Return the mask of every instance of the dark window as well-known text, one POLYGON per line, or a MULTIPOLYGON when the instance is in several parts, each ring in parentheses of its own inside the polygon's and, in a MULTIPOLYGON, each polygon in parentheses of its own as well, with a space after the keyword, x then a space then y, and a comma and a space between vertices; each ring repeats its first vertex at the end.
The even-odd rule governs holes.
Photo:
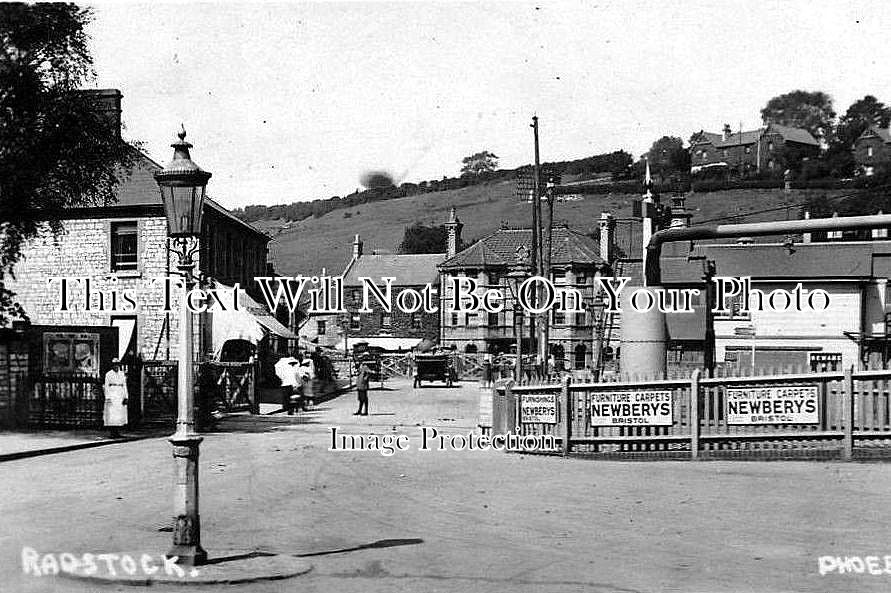
POLYGON ((420 329, 422 325, 421 323, 421 319, 420 315, 416 313, 412 313, 411 316, 411 327, 414 329, 420 329))
POLYGON ((125 271, 130 270, 134 271, 138 269, 137 230, 137 222, 123 222, 119 223, 112 223, 111 228, 111 271, 125 271))
POLYGON ((452 313, 451 316, 451 325, 455 326, 458 325, 458 314, 456 313, 452 313))
POLYGON ((565 312, 555 310, 553 313, 553 321, 554 325, 565 325, 566 321, 566 316, 565 312))
POLYGON ((351 316, 350 329, 355 330, 359 330, 361 326, 361 318, 359 314, 355 314, 351 316))
POLYGON ((574 369, 585 369, 586 346, 580 344, 575 348, 574 353, 574 369))
POLYGON ((490 312, 488 315, 488 327, 495 327, 499 325, 499 317, 498 313, 490 312))
POLYGON ((327 329, 325 320, 318 320, 317 323, 317 334, 320 335, 326 335, 326 331, 327 329))

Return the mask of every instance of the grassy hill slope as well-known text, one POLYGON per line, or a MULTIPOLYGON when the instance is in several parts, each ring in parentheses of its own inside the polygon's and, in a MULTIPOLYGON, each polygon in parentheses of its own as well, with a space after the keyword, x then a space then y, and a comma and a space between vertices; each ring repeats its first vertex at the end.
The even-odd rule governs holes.
MULTIPOLYGON (((462 189, 424 194, 337 210, 316 218, 311 217, 298 222, 262 221, 253 223, 274 237, 270 249, 277 273, 284 275, 317 274, 324 268, 329 275, 341 273, 350 258, 353 236, 358 233, 364 242, 365 252, 394 253, 403 236, 404 228, 414 223, 441 224, 447 220, 449 209, 454 206, 464 226, 462 235, 465 240, 475 239, 497 230, 503 221, 513 226, 527 226, 531 224, 531 204, 518 201, 515 195, 515 182, 509 181, 467 187, 462 189)), ((695 194, 688 199, 687 207, 693 211, 693 223, 721 217, 744 217, 746 221, 787 219, 787 213, 783 211, 747 216, 750 212, 800 203, 812 194, 839 195, 841 191, 821 190, 794 190, 788 195, 779 190, 731 190, 719 192, 695 194)), ((558 202, 555 207, 554 222, 565 222, 579 232, 587 233, 595 229, 602 210, 621 218, 631 216, 631 201, 640 196, 628 194, 587 195, 582 201, 558 202)))

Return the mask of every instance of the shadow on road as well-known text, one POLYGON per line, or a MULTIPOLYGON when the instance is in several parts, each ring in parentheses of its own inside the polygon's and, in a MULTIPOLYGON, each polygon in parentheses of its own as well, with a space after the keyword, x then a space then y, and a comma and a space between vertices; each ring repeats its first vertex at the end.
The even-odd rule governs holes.
MULTIPOLYGON (((332 550, 305 553, 301 554, 289 554, 292 556, 300 558, 321 556, 345 553, 370 549, 378 549, 421 544, 425 540, 418 538, 407 538, 403 539, 386 539, 351 547, 332 550)), ((242 560, 259 557, 273 556, 281 554, 280 552, 275 552, 264 550, 254 550, 254 551, 215 558, 209 558, 205 564, 221 564, 227 562, 242 560)))

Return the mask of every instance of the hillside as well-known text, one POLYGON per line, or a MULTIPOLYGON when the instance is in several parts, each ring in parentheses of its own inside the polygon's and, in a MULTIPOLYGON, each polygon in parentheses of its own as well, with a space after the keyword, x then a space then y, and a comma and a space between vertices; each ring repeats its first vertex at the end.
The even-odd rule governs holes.
MULTIPOLYGON (((440 192, 423 194, 336 210, 319 217, 311 217, 298 222, 258 221, 253 223, 273 236, 270 249, 276 272, 283 275, 318 274, 325 267, 327 274, 340 274, 350 259, 353 236, 358 233, 364 242, 366 252, 394 252, 402 239, 405 227, 417 222, 437 225, 446 221, 450 207, 454 206, 464 226, 462 236, 466 241, 478 238, 496 230, 503 221, 513 226, 531 225, 531 204, 516 200, 514 181, 503 181, 440 192)), ((694 194, 688 200, 687 206, 694 214, 693 223, 723 217, 745 217, 745 221, 787 219, 786 210, 751 216, 746 214, 766 209, 802 203, 808 196, 817 195, 835 196, 844 192, 837 190, 794 190, 788 195, 779 190, 754 190, 748 189, 694 194)), ((639 196, 635 194, 586 195, 583 200, 557 203, 555 207, 555 222, 565 222, 580 232, 589 233, 595 229, 602 210, 621 218, 631 216, 631 201, 639 196)), ((793 208, 791 216, 797 218, 797 209, 793 208)))

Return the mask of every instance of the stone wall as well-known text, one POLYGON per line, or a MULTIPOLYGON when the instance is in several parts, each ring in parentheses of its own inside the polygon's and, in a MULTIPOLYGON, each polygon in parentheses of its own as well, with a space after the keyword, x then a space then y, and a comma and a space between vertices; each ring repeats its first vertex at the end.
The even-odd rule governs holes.
MULTIPOLYGON (((113 317, 136 316, 137 346, 140 354, 145 360, 176 357, 178 329, 178 299, 175 291, 170 314, 164 312, 164 285, 160 280, 175 270, 176 256, 167 252, 167 231, 165 217, 144 216, 130 219, 88 218, 65 220, 63 233, 56 237, 48 233, 31 242, 24 250, 24 255, 14 269, 14 278, 6 284, 12 290, 34 324, 82 325, 110 325, 113 317), (138 222, 138 262, 136 270, 113 273, 111 266, 111 224, 128 220, 138 222), (86 305, 86 291, 84 283, 69 282, 68 310, 62 310, 60 280, 50 281, 54 277, 90 277, 91 283, 90 311, 86 305), (122 296, 126 290, 137 303, 137 310, 128 310, 122 296), (112 292, 117 292, 117 310, 113 309, 110 300, 112 292), (100 291, 105 302, 105 311, 98 310, 100 291), (165 322, 166 318, 169 324, 169 342, 165 322)), ((196 321, 194 331, 196 346, 200 335, 196 321)))

